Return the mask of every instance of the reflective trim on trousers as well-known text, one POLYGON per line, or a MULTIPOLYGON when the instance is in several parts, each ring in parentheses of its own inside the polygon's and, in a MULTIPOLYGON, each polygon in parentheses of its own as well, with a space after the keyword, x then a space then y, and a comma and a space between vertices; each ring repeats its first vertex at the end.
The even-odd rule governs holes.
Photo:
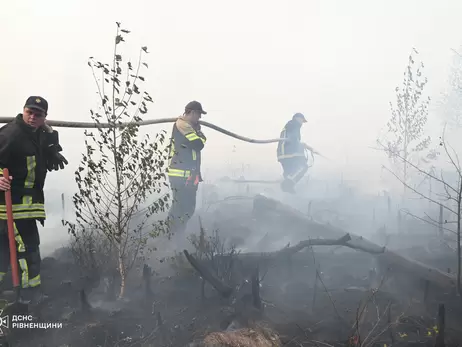
POLYGON ((14 229, 15 239, 17 243, 17 249, 18 253, 23 253, 26 251, 25 246, 25 245, 21 236, 22 235, 20 235, 15 223, 14 224, 14 229))
POLYGON ((41 283, 41 279, 40 274, 31 279, 29 279, 29 273, 27 261, 24 259, 19 259, 19 264, 22 271, 21 279, 22 281, 22 288, 26 288, 35 287, 39 286, 41 283))
POLYGON ((303 174, 304 174, 307 169, 306 167, 301 167, 301 168, 297 170, 294 174, 290 175, 287 175, 287 179, 291 180, 292 181, 298 181, 299 176, 303 174))

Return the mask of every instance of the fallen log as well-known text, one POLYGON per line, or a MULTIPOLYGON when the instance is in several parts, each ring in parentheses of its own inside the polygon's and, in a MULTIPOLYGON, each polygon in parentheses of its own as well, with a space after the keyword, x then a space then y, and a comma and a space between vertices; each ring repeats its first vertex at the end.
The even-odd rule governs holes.
MULTIPOLYGON (((266 217, 270 214, 275 220, 290 221, 290 224, 285 224, 285 226, 290 225, 294 225, 298 228, 302 228, 303 232, 308 237, 339 238, 348 233, 347 232, 331 225, 319 223, 314 221, 309 217, 301 212, 285 204, 278 201, 259 194, 254 199, 253 209, 256 217, 266 217)), ((351 239, 346 246, 374 254, 384 253, 386 247, 381 247, 359 236, 349 233, 351 238, 351 239)))
MULTIPOLYGON (((421 279, 447 291, 454 292, 456 285, 456 276, 445 272, 377 245, 361 236, 348 233, 341 229, 314 221, 300 212, 280 202, 258 194, 254 199, 254 211, 257 217, 267 220, 269 216, 280 220, 283 224, 287 221, 296 226, 303 229, 307 236, 319 238, 301 241, 297 245, 272 252, 253 252, 234 254, 239 260, 245 260, 257 264, 263 262, 272 262, 291 257, 305 248, 313 246, 343 246, 369 253, 375 256, 378 262, 379 272, 384 275, 390 271, 394 274, 404 274, 406 278, 421 279), (330 236, 336 239, 325 239, 330 236)), ((200 275, 216 289, 224 298, 229 298, 235 289, 226 284, 212 273, 204 263, 198 261, 185 250, 184 253, 187 259, 200 275)), ((287 224, 280 226, 287 228, 287 224)))
MULTIPOLYGON (((264 253, 254 252, 234 254, 231 256, 236 257, 240 260, 244 260, 257 263, 261 262, 276 261, 290 257, 294 254, 307 247, 316 246, 330 246, 335 245, 356 248, 356 246, 348 244, 352 237, 348 234, 346 234, 336 240, 324 239, 314 239, 302 241, 297 246, 283 248, 282 250, 264 253)), ((217 292, 221 294, 225 298, 229 298, 233 292, 233 288, 232 288, 217 277, 213 273, 203 262, 200 262, 185 249, 183 252, 186 258, 192 266, 201 276, 205 280, 211 284, 217 292)), ((254 273, 252 275, 252 279, 258 280, 254 273)), ((222 257, 226 257, 230 255, 219 255, 222 257)))
MULTIPOLYGON (((381 247, 362 237, 349 233, 351 239, 344 243, 344 246, 370 253, 376 256, 380 266, 393 271, 400 271, 405 273, 409 276, 426 280, 435 285, 446 290, 453 291, 456 286, 456 276, 442 271, 413 259, 404 256, 390 250, 385 247, 381 247)), ((254 199, 254 212, 257 218, 266 218, 270 215, 275 218, 281 217, 282 221, 286 220, 304 230, 309 237, 333 237, 340 238, 347 233, 345 231, 330 225, 318 223, 313 220, 299 211, 291 207, 276 200, 258 194, 254 199)), ((292 247, 292 251, 298 251, 308 246, 313 245, 313 241, 319 240, 307 240, 299 243, 299 245, 292 247)), ((265 254, 268 255, 276 256, 282 252, 288 252, 288 248, 278 251, 265 254)), ((249 254, 239 254, 239 257, 249 256, 249 254)))

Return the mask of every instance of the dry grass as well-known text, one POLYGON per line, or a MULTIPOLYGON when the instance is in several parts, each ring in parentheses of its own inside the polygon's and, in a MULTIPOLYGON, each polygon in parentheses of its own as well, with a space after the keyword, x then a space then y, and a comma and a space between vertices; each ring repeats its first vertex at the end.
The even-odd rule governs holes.
POLYGON ((203 341, 203 345, 206 347, 278 347, 282 346, 281 342, 277 334, 268 329, 261 328, 253 329, 246 328, 234 331, 222 332, 216 332, 208 334, 203 341))

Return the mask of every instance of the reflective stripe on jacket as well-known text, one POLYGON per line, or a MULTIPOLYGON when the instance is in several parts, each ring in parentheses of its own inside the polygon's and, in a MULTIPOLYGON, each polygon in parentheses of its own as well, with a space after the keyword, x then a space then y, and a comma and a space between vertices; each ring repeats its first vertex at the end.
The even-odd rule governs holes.
MULTIPOLYGON (((14 219, 35 219, 44 220, 46 216, 44 204, 44 197, 43 188, 47 172, 45 154, 47 144, 44 131, 40 129, 36 131, 32 128, 25 124, 22 118, 22 114, 19 114, 13 121, 0 128, 0 175, 3 175, 3 168, 8 168, 10 174, 13 178, 11 185, 11 190, 13 206, 13 215, 14 219)), ((3 220, 7 219, 6 213, 5 198, 5 194, 0 194, 0 219, 3 220)))
POLYGON ((277 157, 278 161, 285 159, 296 157, 305 157, 304 148, 301 143, 301 136, 300 132, 301 124, 294 120, 290 120, 285 126, 280 134, 280 138, 285 138, 289 141, 279 141, 277 149, 277 157))
POLYGON ((204 147, 206 140, 205 138, 199 136, 199 135, 189 122, 180 117, 173 125, 172 135, 170 145, 170 160, 168 170, 168 176, 173 177, 178 177, 187 178, 192 175, 198 175, 201 177, 200 169, 201 163, 201 151, 204 147))

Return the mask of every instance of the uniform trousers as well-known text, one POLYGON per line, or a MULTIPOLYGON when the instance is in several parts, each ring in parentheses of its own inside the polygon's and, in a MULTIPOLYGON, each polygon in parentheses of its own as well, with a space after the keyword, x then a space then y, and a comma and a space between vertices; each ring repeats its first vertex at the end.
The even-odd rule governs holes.
MULTIPOLYGON (((17 250, 17 254, 20 282, 21 288, 34 288, 41 285, 40 270, 41 264, 40 247, 40 239, 36 219, 19 219, 14 221, 14 228, 17 250)), ((10 265, 10 254, 8 233, 7 220, 0 220, 0 281, 3 281, 10 265)))
POLYGON ((194 214, 196 207, 196 199, 198 186, 191 182, 186 183, 186 179, 181 177, 169 177, 170 184, 172 191, 172 195, 173 201, 168 215, 169 219, 170 233, 181 233, 185 231, 188 222, 194 214))

